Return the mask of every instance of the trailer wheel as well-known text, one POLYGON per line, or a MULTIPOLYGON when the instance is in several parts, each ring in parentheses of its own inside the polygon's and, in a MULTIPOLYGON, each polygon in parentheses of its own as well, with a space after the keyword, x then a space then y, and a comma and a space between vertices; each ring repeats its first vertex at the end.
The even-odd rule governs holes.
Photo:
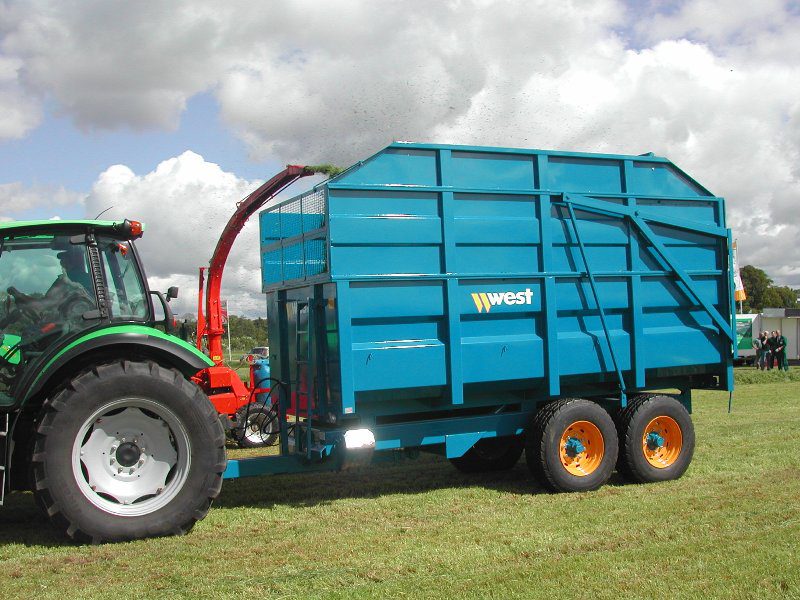
POLYGON ((484 438, 479 441, 461 457, 450 459, 451 463, 460 471, 467 473, 491 472, 511 469, 518 461, 524 448, 524 441, 522 436, 501 436, 503 437, 484 438))
POLYGON ((31 462, 36 500, 56 526, 74 540, 100 543, 185 533, 207 513, 212 501, 220 492, 223 472, 226 465, 223 430, 213 406, 199 388, 185 380, 177 371, 165 369, 152 362, 125 362, 102 365, 79 375, 45 405, 38 424, 31 462))
POLYGON ((621 446, 618 468, 624 475, 638 482, 654 482, 678 479, 686 470, 692 459, 695 443, 695 434, 691 418, 685 407, 675 398, 663 395, 639 396, 620 412, 617 421, 621 446))
POLYGON ((235 420, 237 426, 232 429, 231 434, 240 447, 247 448, 269 446, 274 445, 279 434, 278 418, 276 410, 261 403, 257 402, 241 407, 236 413, 235 420))
POLYGON ((544 486, 555 491, 568 492, 591 491, 599 488, 609 479, 617 459, 618 439, 614 423, 609 414, 599 405, 584 399, 567 398, 555 401, 541 408, 534 416, 529 426, 526 444, 526 460, 530 470, 544 486))

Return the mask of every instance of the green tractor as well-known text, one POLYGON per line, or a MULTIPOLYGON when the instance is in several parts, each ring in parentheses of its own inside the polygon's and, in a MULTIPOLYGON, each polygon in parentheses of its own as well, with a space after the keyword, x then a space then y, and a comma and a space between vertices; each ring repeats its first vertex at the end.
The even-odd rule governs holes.
POLYGON ((45 221, 0 223, 0 490, 0 505, 8 491, 32 489, 37 502, 56 526, 77 541, 117 541, 185 532, 204 516, 220 490, 226 464, 224 431, 217 413, 205 393, 192 381, 193 375, 214 363, 196 348, 172 335, 175 326, 168 301, 177 295, 177 287, 164 294, 150 290, 133 241, 143 233, 140 222, 120 221, 45 221))

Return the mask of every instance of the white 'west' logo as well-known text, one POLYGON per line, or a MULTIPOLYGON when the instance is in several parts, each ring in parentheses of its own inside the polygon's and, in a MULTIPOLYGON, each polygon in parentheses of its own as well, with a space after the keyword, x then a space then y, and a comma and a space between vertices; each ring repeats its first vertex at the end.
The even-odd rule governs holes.
POLYGON ((497 306, 501 304, 512 305, 520 305, 524 304, 531 305, 533 293, 529 288, 522 292, 491 292, 471 293, 471 296, 477 308, 478 312, 489 312, 492 306, 497 306))

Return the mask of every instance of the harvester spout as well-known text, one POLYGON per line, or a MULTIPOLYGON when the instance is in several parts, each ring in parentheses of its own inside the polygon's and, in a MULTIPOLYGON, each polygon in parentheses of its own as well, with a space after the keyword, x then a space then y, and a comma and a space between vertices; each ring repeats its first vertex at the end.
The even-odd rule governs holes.
POLYGON ((320 172, 318 168, 290 165, 266 182, 240 202, 225 227, 219 239, 209 264, 205 292, 205 303, 203 299, 203 272, 201 268, 200 293, 198 300, 198 313, 196 342, 198 348, 202 349, 202 338, 207 337, 208 355, 217 364, 223 363, 222 337, 224 333, 220 296, 223 271, 231 248, 237 236, 250 216, 281 191, 300 178, 320 172))

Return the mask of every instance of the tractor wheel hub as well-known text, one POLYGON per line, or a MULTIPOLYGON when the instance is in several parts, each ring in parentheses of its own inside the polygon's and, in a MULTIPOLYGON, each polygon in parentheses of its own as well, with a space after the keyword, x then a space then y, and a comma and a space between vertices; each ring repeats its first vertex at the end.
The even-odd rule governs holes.
POLYGON ((142 453, 140 448, 135 444, 131 442, 127 442, 120 444, 116 451, 115 457, 117 462, 123 467, 132 467, 138 462, 142 453))

